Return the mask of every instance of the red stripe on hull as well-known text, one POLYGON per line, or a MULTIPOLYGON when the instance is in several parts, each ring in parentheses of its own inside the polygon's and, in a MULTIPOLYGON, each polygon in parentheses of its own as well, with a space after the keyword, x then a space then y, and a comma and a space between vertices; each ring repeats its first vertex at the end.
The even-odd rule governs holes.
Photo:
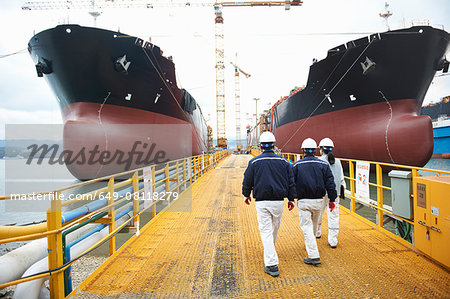
POLYGON ((194 126, 189 122, 168 116, 132 108, 84 102, 78 102, 67 106, 63 109, 64 125, 64 149, 74 153, 72 157, 84 150, 85 160, 81 157, 77 160, 84 163, 66 163, 68 169, 75 177, 85 180, 113 174, 145 166, 136 160, 140 154, 140 161, 160 162, 168 160, 172 160, 200 154, 207 149, 205 145, 194 126), (97 160, 103 151, 111 154, 106 161, 110 160, 116 153, 116 159, 110 163, 101 163, 97 160), (134 143, 136 151, 133 155, 133 163, 120 163, 118 159, 123 155, 122 161, 126 160, 132 151, 134 143), (96 157, 89 164, 90 151, 99 151, 96 157))
POLYGON ((450 159, 450 153, 434 153, 432 156, 432 158, 443 159, 450 159))
POLYGON ((417 116, 416 100, 410 99, 404 100, 396 100, 389 103, 378 103, 360 106, 319 115, 306 119, 295 121, 274 129, 274 134, 277 140, 277 145, 284 152, 290 152, 299 153, 301 144, 304 139, 310 137, 319 142, 322 138, 329 137, 334 141, 335 147, 334 153, 338 157, 423 167, 431 157, 433 152, 433 133, 431 121, 428 116, 417 116))

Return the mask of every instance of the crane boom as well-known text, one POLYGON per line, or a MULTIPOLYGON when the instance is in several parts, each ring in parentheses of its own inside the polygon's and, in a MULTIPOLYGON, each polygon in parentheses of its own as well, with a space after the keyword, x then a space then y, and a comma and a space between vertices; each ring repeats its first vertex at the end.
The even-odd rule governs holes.
POLYGON ((160 1, 138 0, 79 0, 75 1, 59 0, 38 0, 36 1, 26 1, 21 8, 24 10, 45 10, 84 9, 91 9, 94 7, 98 9, 117 8, 148 8, 148 9, 160 7, 213 7, 219 5, 223 7, 257 7, 284 6, 288 7, 293 6, 302 6, 302 1, 295 0, 291 1, 251 1, 233 2, 229 1, 223 2, 210 2, 166 1, 167 2, 160 1))
POLYGON ((244 71, 234 63, 232 62, 229 63, 232 64, 235 68, 235 72, 239 72, 243 74, 246 78, 250 78, 248 77, 252 76, 244 71))

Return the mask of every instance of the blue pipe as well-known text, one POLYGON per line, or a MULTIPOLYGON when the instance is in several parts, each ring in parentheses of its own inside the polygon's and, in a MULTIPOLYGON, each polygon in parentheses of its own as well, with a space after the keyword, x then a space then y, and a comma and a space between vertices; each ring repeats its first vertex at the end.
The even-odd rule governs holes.
MULTIPOLYGON (((66 246, 65 250, 66 252, 66 257, 68 261, 71 261, 70 251, 72 246, 87 238, 93 234, 102 230, 106 225, 107 224, 101 224, 97 226, 94 229, 83 235, 78 238, 66 246)), ((71 293, 73 289, 72 287, 71 272, 71 266, 70 266, 64 271, 65 281, 69 282, 65 285, 65 294, 67 295, 71 293)))
MULTIPOLYGON (((65 249, 67 261, 71 261, 71 258, 70 251, 73 246, 85 239, 97 232, 101 231, 101 230, 108 225, 105 224, 100 224, 90 231, 68 244, 65 249)), ((67 283, 65 294, 67 295, 71 293, 73 289, 72 287, 71 272, 71 266, 70 266, 63 272, 66 278, 65 280, 69 283, 67 283)), ((116 215, 115 216, 115 220, 117 220, 124 216, 126 214, 133 210, 133 207, 130 207, 116 215)))
MULTIPOLYGON (((103 200, 97 200, 83 206, 67 212, 63 213, 62 218, 62 224, 66 224, 65 223, 89 213, 107 205, 107 200, 101 199, 103 200)), ((128 192, 128 194, 133 192, 133 187, 131 186, 127 188, 122 190, 117 193, 117 198, 115 195, 114 201, 116 201, 124 197, 128 192)), ((144 184, 145 183, 140 183, 138 189, 139 189, 143 188, 144 184)))

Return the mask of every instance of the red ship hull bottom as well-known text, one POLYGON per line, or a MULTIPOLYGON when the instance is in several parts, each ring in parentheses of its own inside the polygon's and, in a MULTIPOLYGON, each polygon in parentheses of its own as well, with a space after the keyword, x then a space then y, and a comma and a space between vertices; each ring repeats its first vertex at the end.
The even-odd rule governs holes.
POLYGON ((289 123, 273 130, 277 140, 276 145, 284 152, 301 153, 300 145, 305 138, 311 137, 319 143, 322 138, 328 137, 332 139, 335 145, 334 153, 337 157, 360 160, 372 161, 422 167, 426 164, 433 154, 433 133, 431 119, 427 116, 417 116, 416 100, 410 99, 404 99, 355 107, 319 115, 289 123))
POLYGON ((84 180, 101 177, 134 169, 200 154, 207 149, 198 132, 192 124, 186 121, 152 112, 131 108, 85 102, 78 102, 65 107, 63 111, 64 127, 63 147, 67 154, 65 163, 70 172, 79 179, 84 180))
POLYGON ((441 159, 450 159, 450 153, 434 153, 432 156, 432 158, 441 159))

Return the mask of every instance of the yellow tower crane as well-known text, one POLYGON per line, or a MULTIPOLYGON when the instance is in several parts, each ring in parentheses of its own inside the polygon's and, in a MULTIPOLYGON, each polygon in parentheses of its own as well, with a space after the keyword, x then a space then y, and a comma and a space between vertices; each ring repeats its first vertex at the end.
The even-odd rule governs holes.
POLYGON ((242 147, 241 140, 241 130, 240 109, 240 80, 239 73, 242 73, 248 79, 251 75, 245 72, 239 67, 237 65, 237 52, 236 54, 236 58, 235 63, 231 62, 229 63, 234 66, 235 70, 235 110, 236 132, 236 144, 237 152, 239 153, 243 146, 242 147))
POLYGON ((222 7, 261 7, 284 6, 286 10, 290 10, 290 6, 301 6, 303 2, 300 0, 288 0, 284 1, 254 1, 232 2, 218 2, 214 5, 216 17, 215 20, 215 31, 216 75, 216 101, 217 123, 217 147, 227 148, 226 130, 225 121, 225 87, 224 72, 225 68, 224 61, 225 54, 224 53, 224 20, 222 12, 222 7))
POLYGON ((254 1, 205 3, 199 2, 180 2, 172 1, 164 2, 144 0, 79 0, 75 1, 59 0, 38 0, 34 1, 27 1, 22 7, 23 10, 73 9, 88 9, 95 22, 96 18, 102 14, 99 10, 109 8, 145 8, 150 9, 160 7, 204 7, 213 6, 215 11, 215 37, 216 77, 216 102, 217 124, 217 147, 227 148, 227 144, 225 122, 225 70, 224 57, 224 31, 223 27, 224 21, 222 10, 225 7, 261 7, 284 6, 286 10, 290 10, 290 6, 302 6, 303 0, 269 1, 254 1))

